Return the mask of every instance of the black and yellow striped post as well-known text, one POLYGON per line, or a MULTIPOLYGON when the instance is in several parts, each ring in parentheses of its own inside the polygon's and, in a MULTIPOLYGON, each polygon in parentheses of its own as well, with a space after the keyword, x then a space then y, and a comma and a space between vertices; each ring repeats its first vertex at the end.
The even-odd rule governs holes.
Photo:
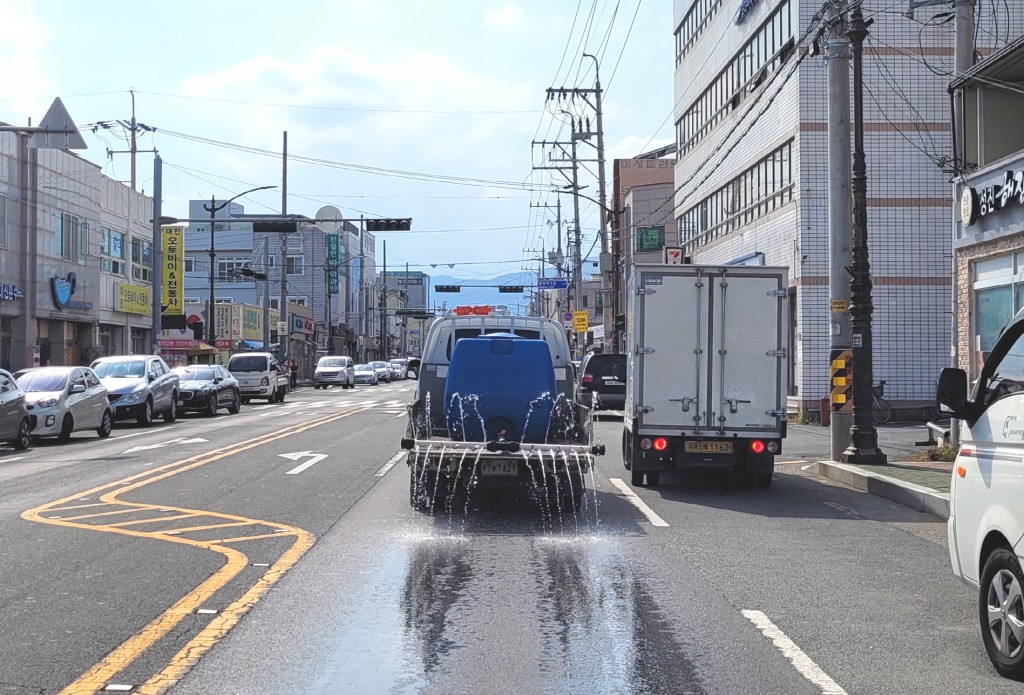
POLYGON ((845 413, 853 411, 852 376, 852 349, 835 349, 831 351, 830 374, 830 404, 832 413, 840 412, 845 413))

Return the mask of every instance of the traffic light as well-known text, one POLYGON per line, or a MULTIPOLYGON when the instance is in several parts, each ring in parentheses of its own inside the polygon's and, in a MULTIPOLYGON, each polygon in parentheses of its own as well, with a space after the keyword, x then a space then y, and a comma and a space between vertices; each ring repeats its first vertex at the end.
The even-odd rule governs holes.
POLYGON ((434 287, 434 291, 438 293, 460 293, 461 287, 457 285, 438 285, 434 287))
POLYGON ((411 218, 377 218, 373 219, 364 219, 365 231, 372 232, 409 231, 411 227, 411 218))
POLYGON ((521 294, 525 291, 523 286, 498 286, 499 293, 506 293, 521 294))

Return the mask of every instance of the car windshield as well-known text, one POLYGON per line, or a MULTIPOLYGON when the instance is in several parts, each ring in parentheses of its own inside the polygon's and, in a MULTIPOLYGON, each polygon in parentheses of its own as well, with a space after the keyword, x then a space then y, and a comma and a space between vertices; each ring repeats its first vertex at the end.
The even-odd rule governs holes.
POLYGON ((130 361, 121 361, 99 362, 93 368, 99 378, 140 378, 144 376, 146 364, 145 360, 134 360, 130 361))
POLYGON ((325 358, 320 361, 318 367, 345 367, 345 361, 340 358, 325 358))
POLYGON ((387 364, 386 363, 381 361, 376 361, 378 362, 373 362, 372 364, 374 368, 387 368, 387 364))
POLYGON ((180 367, 172 370, 184 380, 211 381, 215 378, 215 374, 214 370, 208 367, 180 367))
POLYGON ((253 371, 262 372, 268 369, 266 357, 257 355, 243 355, 233 357, 229 364, 229 371, 236 372, 240 372, 253 371))
POLYGON ((372 371, 372 369, 371 365, 367 364, 360 364, 355 366, 355 371, 372 371))
POLYGON ((66 386, 69 377, 69 373, 64 371, 37 371, 24 373, 15 378, 20 388, 27 393, 36 392, 47 392, 63 390, 66 386))

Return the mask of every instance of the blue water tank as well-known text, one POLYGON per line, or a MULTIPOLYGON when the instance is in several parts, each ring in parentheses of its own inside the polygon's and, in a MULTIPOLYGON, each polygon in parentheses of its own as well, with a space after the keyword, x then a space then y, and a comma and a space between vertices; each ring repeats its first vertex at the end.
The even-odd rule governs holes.
POLYGON ((445 412, 450 436, 453 440, 480 442, 502 438, 527 443, 544 443, 554 401, 557 395, 554 369, 549 348, 543 340, 525 339, 509 334, 492 334, 475 338, 463 338, 456 343, 451 356, 445 387, 445 412))

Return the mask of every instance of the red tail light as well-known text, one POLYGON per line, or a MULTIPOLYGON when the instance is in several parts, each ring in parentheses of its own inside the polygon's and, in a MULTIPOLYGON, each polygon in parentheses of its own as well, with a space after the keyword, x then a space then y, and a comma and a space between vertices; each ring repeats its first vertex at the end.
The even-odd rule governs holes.
POLYGON ((594 379, 593 374, 589 373, 585 373, 581 380, 583 384, 588 384, 592 383, 594 379))
POLYGON ((764 441, 756 440, 751 443, 751 450, 756 454, 760 454, 764 452, 766 448, 764 441))
POLYGON ((668 443, 666 439, 661 437, 654 439, 653 444, 653 448, 658 451, 664 451, 667 449, 668 443))

